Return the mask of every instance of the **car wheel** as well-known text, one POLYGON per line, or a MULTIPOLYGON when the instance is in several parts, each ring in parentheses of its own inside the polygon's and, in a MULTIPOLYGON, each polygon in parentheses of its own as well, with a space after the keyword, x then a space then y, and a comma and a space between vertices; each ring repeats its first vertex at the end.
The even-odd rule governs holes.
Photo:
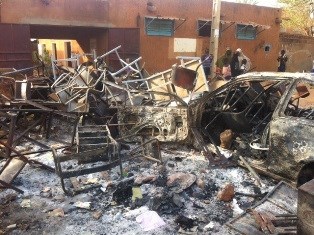
POLYGON ((303 166, 300 171, 298 175, 297 182, 297 187, 298 187, 311 180, 314 179, 314 161, 303 166))

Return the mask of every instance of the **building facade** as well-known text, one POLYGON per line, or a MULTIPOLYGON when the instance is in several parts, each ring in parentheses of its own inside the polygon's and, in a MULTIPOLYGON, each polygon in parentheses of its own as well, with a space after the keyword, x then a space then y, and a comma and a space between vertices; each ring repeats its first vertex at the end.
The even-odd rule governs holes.
MULTIPOLYGON (((210 31, 212 11, 212 0, 174 0, 170 1, 158 0, 23 0, 3 0, 0 8, 0 25, 12 28, 23 25, 28 32, 22 37, 29 38, 59 40, 75 40, 79 46, 72 46, 83 52, 88 53, 95 49, 98 55, 122 44, 121 53, 122 57, 132 59, 141 56, 146 69, 150 74, 170 68, 173 63, 178 63, 177 56, 201 56, 210 43, 210 31)), ((234 50, 241 48, 246 56, 251 59, 253 71, 275 71, 277 67, 276 59, 281 46, 279 39, 281 16, 281 10, 276 8, 263 7, 252 5, 222 2, 221 9, 221 20, 218 55, 223 55, 227 46, 234 50)), ((66 56, 65 50, 70 50, 61 44, 51 41, 57 45, 56 51, 59 56, 66 56)), ((0 60, 6 58, 7 49, 0 45, 0 60)), ((10 53, 26 52, 28 47, 20 51, 12 45, 10 53)), ((114 66, 118 60, 114 56, 109 58, 108 64, 114 66)), ((1 32, 0 38, 1 42, 8 40, 1 32)), ((48 45, 47 48, 53 48, 54 45, 48 45)))

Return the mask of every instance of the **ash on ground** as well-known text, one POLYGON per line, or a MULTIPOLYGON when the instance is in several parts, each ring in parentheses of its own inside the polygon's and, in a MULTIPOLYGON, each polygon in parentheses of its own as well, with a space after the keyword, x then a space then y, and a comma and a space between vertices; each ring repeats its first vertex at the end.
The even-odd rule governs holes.
MULTIPOLYGON (((87 192, 78 194, 72 197, 64 194, 61 187, 60 178, 54 173, 33 166, 27 165, 14 181, 13 185, 23 190, 25 194, 19 194, 9 189, 0 192, 0 223, 1 233, 17 234, 144 234, 166 235, 173 234, 238 234, 234 231, 229 230, 225 223, 241 213, 261 199, 238 194, 262 195, 272 189, 275 184, 270 179, 262 177, 262 187, 258 187, 248 171, 239 167, 231 167, 225 168, 218 166, 212 168, 207 158, 203 154, 183 145, 175 145, 163 144, 161 153, 162 159, 162 164, 142 158, 138 158, 123 163, 123 171, 122 176, 118 166, 109 171, 76 177, 76 181, 83 185, 96 184, 100 186, 87 192), (217 194, 227 184, 233 184, 235 195, 231 200, 226 202, 218 199, 217 194)), ((54 168, 52 153, 48 153, 32 156, 32 159, 38 160, 54 168)), ((66 168, 70 169, 78 166, 69 164, 66 168)), ((73 187, 68 181, 66 187, 73 187)))

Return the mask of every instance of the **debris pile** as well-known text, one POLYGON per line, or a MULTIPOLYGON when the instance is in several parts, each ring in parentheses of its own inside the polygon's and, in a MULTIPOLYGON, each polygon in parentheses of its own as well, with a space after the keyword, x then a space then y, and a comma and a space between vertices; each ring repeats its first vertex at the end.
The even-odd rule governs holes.
MULTIPOLYGON (((180 66, 175 65, 170 69, 150 76, 140 65, 141 57, 132 60, 120 58, 118 47, 102 55, 73 68, 59 64, 63 61, 52 60, 53 77, 47 77, 38 71, 35 76, 31 71, 43 66, 0 72, 0 158, 0 187, 7 189, 0 193, 2 232, 29 233, 27 232, 66 234, 78 233, 78 227, 84 224, 79 233, 134 234, 142 233, 161 234, 177 233, 182 234, 235 234, 234 230, 241 231, 236 222, 227 222, 239 216, 248 216, 249 211, 257 221, 265 217, 269 227, 257 222, 261 231, 275 232, 272 216, 251 208, 270 191, 274 184, 271 179, 260 176, 260 171, 277 180, 285 178, 300 184, 313 179, 313 162, 309 160, 313 152, 312 137, 314 133, 312 126, 314 110, 312 89, 314 82, 309 74, 254 73, 243 75, 217 88, 214 80, 209 83, 205 78, 199 57, 187 62, 185 57, 180 58, 180 66), (107 56, 115 56, 122 67, 114 70, 105 62, 107 56), (236 165, 247 167, 248 172, 236 165), (302 132, 303 128, 309 128, 307 133, 302 132)), ((294 219, 294 206, 288 215, 294 219)))
MULTIPOLYGON (((4 214, 1 226, 7 231, 11 231, 6 227, 14 222, 17 227, 13 229, 22 233, 34 231, 70 234, 76 231, 85 232, 96 234, 103 232, 110 234, 122 233, 127 234, 134 234, 146 231, 150 234, 189 233, 205 232, 209 231, 214 234, 220 234, 222 230, 234 235, 227 227, 221 227, 229 220, 253 205, 261 199, 236 194, 238 193, 259 194, 270 190, 274 184, 262 177, 264 187, 260 189, 245 170, 237 167, 224 169, 210 167, 207 160, 203 155, 185 147, 175 151, 176 145, 164 145, 161 152, 163 164, 155 163, 147 159, 139 158, 123 163, 123 179, 118 166, 108 171, 75 177, 67 186, 73 189, 76 185, 71 183, 76 181, 79 185, 88 186, 101 184, 101 186, 73 196, 66 196, 61 188, 60 180, 57 175, 46 171, 36 170, 28 165, 14 181, 17 186, 23 190, 24 194, 16 194, 11 190, 4 191, 1 195, 2 202, 1 207, 4 214), (235 190, 235 196, 228 202, 220 201, 217 195, 226 183, 233 183, 235 190), (150 220, 145 220, 146 216, 149 216, 150 220), (13 193, 14 197, 9 196, 13 193)), ((54 163, 50 152, 38 157, 51 167, 54 163)), ((76 166, 69 164, 68 170, 76 166)))

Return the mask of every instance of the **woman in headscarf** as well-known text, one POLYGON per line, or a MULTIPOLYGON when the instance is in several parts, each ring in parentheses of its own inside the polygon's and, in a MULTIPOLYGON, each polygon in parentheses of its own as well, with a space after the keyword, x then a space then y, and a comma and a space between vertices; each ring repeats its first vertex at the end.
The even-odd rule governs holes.
POLYGON ((235 51, 238 52, 239 52, 238 61, 239 59, 239 64, 242 65, 242 60, 245 59, 246 59, 246 71, 250 71, 251 67, 251 60, 245 55, 244 54, 241 48, 239 48, 235 51))

